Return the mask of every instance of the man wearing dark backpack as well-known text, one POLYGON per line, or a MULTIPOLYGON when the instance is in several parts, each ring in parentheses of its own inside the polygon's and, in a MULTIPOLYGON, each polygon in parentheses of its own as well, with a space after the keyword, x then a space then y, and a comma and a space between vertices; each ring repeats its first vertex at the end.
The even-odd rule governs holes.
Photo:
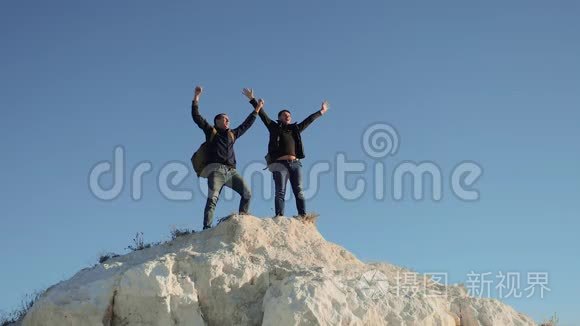
POLYGON ((255 101, 254 110, 245 120, 241 125, 234 129, 229 129, 230 121, 228 116, 224 113, 220 113, 214 117, 214 126, 210 125, 199 113, 199 99, 203 89, 199 86, 196 86, 192 106, 192 117, 194 121, 203 131, 206 137, 207 146, 206 157, 207 169, 208 187, 208 196, 204 212, 204 216, 203 229, 211 228, 215 209, 220 193, 224 185, 230 187, 241 196, 239 208, 239 213, 244 215, 248 213, 251 196, 251 190, 236 169, 236 160, 233 146, 236 140, 246 132, 251 127, 255 120, 258 113, 263 106, 263 100, 255 101))
POLYGON ((303 121, 299 123, 291 123, 291 113, 287 110, 281 110, 278 114, 278 121, 271 120, 263 108, 263 100, 256 101, 252 89, 244 88, 243 93, 249 100, 256 109, 260 108, 259 115, 269 132, 268 153, 266 157, 267 163, 270 170, 273 174, 273 178, 275 186, 275 212, 276 216, 284 216, 284 211, 285 201, 286 185, 289 179, 296 202, 298 217, 304 217, 306 213, 305 201, 302 184, 302 164, 300 160, 305 157, 301 134, 312 122, 324 114, 328 109, 328 104, 325 100, 321 105, 321 109, 310 115, 303 121))

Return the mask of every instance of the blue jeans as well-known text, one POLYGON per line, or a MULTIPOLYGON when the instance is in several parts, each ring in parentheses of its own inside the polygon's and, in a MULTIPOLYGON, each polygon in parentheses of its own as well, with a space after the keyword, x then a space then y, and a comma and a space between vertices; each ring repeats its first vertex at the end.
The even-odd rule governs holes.
POLYGON ((305 202, 302 184, 302 163, 298 160, 281 160, 273 163, 270 168, 273 173, 273 178, 275 186, 275 211, 276 215, 284 215, 285 202, 286 186, 288 180, 289 180, 296 200, 296 204, 298 215, 305 215, 306 213, 305 202))
POLYGON ((235 168, 220 164, 216 164, 216 166, 208 176, 208 196, 204 212, 204 229, 210 228, 212 225, 215 208, 223 186, 227 186, 231 188, 241 196, 239 208, 239 213, 244 215, 248 213, 251 196, 251 190, 244 181, 242 177, 235 168))

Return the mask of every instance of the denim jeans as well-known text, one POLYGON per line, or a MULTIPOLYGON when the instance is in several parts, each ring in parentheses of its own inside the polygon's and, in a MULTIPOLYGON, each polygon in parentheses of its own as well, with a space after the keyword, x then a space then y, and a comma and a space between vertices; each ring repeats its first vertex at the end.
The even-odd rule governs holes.
POLYGON ((215 168, 208 174, 208 196, 204 212, 204 229, 212 227, 213 218, 216 205, 223 186, 227 186, 231 188, 241 196, 239 208, 239 213, 243 214, 248 213, 251 196, 251 191, 250 189, 236 169, 222 164, 217 164, 215 168))
POLYGON ((296 200, 296 204, 298 215, 305 215, 306 213, 305 202, 302 185, 302 163, 298 160, 280 160, 282 161, 277 161, 272 164, 271 169, 273 173, 273 178, 275 186, 275 211, 276 215, 284 215, 285 202, 286 186, 288 179, 290 182, 293 193, 296 200))

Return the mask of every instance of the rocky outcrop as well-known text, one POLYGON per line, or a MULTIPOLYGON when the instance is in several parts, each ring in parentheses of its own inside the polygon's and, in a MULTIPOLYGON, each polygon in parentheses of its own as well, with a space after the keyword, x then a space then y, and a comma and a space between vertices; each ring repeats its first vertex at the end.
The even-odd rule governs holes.
POLYGON ((276 325, 484 325, 536 325, 531 319, 496 300, 469 297, 462 287, 441 285, 431 276, 421 275, 403 268, 387 264, 365 264, 343 248, 324 239, 312 223, 281 217, 269 219, 235 215, 212 229, 178 238, 174 241, 114 258, 94 267, 82 270, 73 277, 48 289, 25 317, 23 325, 61 326, 68 325, 276 325))

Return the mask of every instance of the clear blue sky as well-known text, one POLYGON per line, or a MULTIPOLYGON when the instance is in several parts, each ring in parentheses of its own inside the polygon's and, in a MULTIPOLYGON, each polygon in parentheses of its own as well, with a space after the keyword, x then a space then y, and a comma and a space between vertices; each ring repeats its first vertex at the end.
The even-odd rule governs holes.
MULTIPOLYGON (((578 150, 580 93, 580 5, 574 1, 487 1, 477 4, 460 1, 383 1, 338 3, 334 1, 168 2, 135 1, 0 1, 0 147, 1 151, 0 310, 14 309, 22 295, 54 284, 95 263, 100 251, 123 252, 136 231, 143 231, 146 241, 166 240, 172 225, 200 229, 204 200, 191 176, 179 187, 194 190, 194 199, 188 202, 167 201, 157 189, 155 179, 164 163, 176 160, 186 162, 203 137, 190 118, 190 100, 195 83, 205 87, 200 110, 209 119, 219 112, 228 112, 235 126, 250 112, 250 106, 240 92, 243 87, 253 87, 271 113, 289 107, 298 121, 317 109, 325 97, 332 103, 330 111, 303 134, 306 146, 305 168, 343 152, 351 160, 373 161, 362 151, 361 136, 365 127, 379 120, 397 127, 401 139, 399 153, 383 161, 390 172, 398 162, 430 160, 440 165, 445 177, 444 200, 374 200, 371 192, 354 202, 340 199, 331 173, 322 177, 318 195, 307 202, 309 210, 320 212, 319 229, 326 238, 343 246, 365 261, 385 261, 423 271, 448 272, 451 283, 464 281, 468 272, 549 272, 551 290, 544 299, 506 299, 509 304, 538 320, 558 312, 564 325, 580 325, 578 303, 580 262, 578 258, 580 155, 578 150), (128 184, 118 199, 103 202, 91 195, 88 185, 89 169, 99 161, 111 160, 115 145, 123 145, 127 152, 127 170, 143 160, 153 163, 153 171, 145 177, 143 199, 132 201, 128 184), (478 202, 462 202, 449 192, 449 171, 463 159, 478 162, 485 172, 475 185, 482 195, 478 202)), ((266 131, 259 120, 236 145, 239 166, 261 160, 266 150, 266 131)), ((273 201, 260 199, 261 187, 255 185, 252 212, 259 216, 272 216, 273 201)), ((238 198, 220 202, 216 215, 221 217, 237 208, 238 198)), ((293 201, 287 202, 288 214, 296 213, 293 201)))

